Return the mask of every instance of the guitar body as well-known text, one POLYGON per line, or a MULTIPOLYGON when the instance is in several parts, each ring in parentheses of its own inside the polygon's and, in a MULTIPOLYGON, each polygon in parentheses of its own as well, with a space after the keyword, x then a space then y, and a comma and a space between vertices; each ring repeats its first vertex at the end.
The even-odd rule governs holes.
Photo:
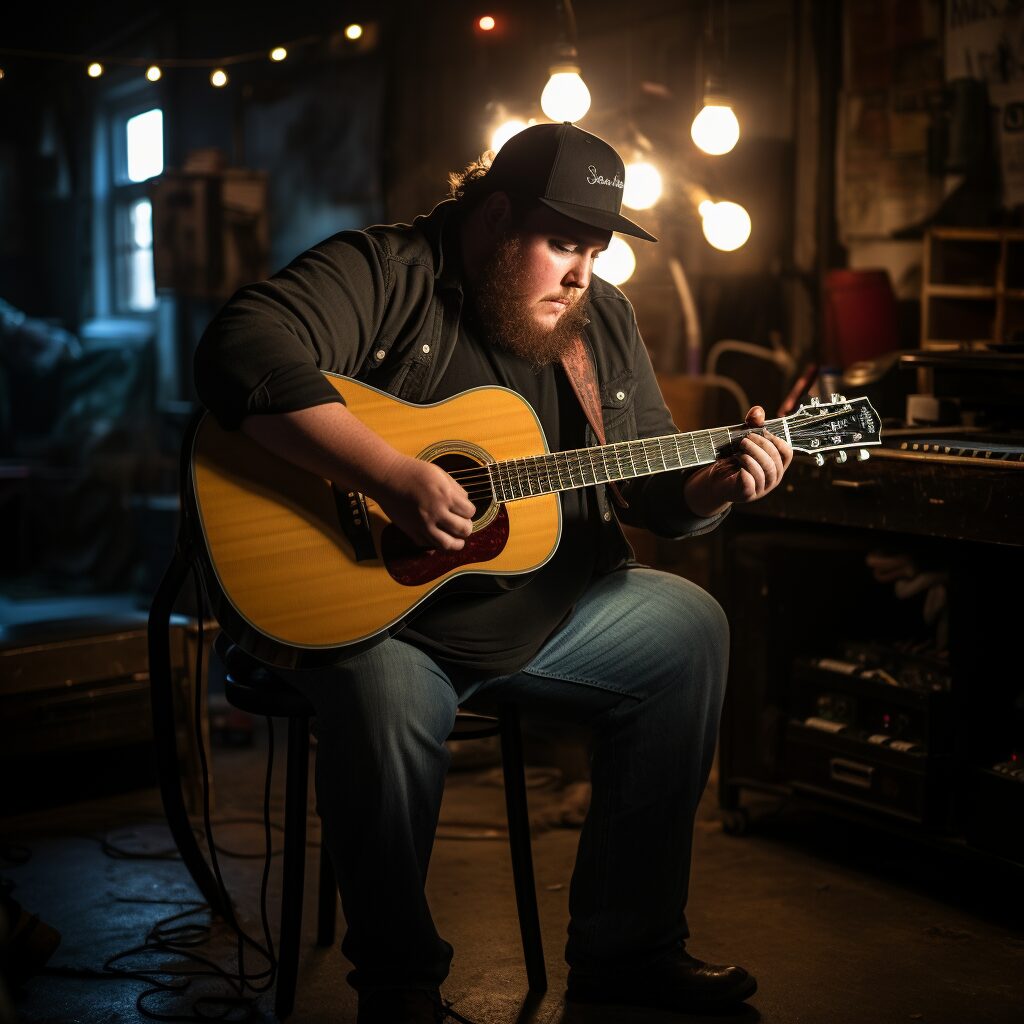
MULTIPOLYGON (((196 426, 190 451, 191 507, 202 543, 205 575, 215 614, 229 636, 253 656, 278 667, 305 667, 337 661, 385 638, 400 627, 409 614, 449 581, 472 574, 513 575, 533 572, 551 558, 559 542, 561 526, 559 495, 551 492, 512 502, 478 501, 473 534, 462 553, 427 552, 413 548, 372 499, 337 490, 329 482, 269 453, 241 431, 225 431, 207 414, 196 426)), ((546 439, 532 407, 514 392, 498 387, 481 387, 428 406, 412 405, 346 377, 325 373, 326 379, 342 394, 350 411, 399 451, 486 482, 486 469, 474 474, 475 466, 547 453, 546 439)))

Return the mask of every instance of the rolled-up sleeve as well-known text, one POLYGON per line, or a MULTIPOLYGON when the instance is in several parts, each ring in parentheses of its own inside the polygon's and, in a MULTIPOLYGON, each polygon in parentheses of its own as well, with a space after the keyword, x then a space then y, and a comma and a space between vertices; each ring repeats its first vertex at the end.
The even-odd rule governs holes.
POLYGON ((389 288, 388 265, 373 238, 365 232, 343 232, 311 249, 268 280, 242 288, 222 308, 207 327, 197 347, 194 360, 195 383, 199 399, 225 429, 234 429, 250 414, 289 412, 342 399, 320 371, 354 375, 369 353, 383 318, 389 288))

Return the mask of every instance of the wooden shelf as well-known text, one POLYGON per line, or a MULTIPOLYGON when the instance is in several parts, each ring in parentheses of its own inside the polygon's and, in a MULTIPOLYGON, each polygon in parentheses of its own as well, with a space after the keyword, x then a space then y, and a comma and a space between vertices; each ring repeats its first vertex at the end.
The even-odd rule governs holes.
POLYGON ((956 350, 985 349, 989 344, 1010 342, 1010 335, 1024 329, 1024 311, 1014 304, 1024 301, 1024 229, 1003 229, 942 227, 932 229, 925 235, 923 255, 923 281, 921 293, 921 347, 925 349, 956 350), (1008 315, 1008 303, 1013 311, 1008 315))

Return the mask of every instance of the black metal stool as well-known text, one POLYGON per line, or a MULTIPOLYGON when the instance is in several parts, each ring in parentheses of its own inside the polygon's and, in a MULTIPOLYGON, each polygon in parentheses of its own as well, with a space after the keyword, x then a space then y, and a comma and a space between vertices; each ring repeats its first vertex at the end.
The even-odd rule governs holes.
MULTIPOLYGON (((222 632, 213 646, 226 668, 225 694, 229 704, 254 715, 288 718, 288 732, 281 914, 274 1012, 282 1020, 293 1010, 298 970, 305 867, 310 721, 316 713, 306 697, 276 674, 233 646, 222 632)), ((541 993, 547 988, 532 862, 521 735, 517 709, 510 705, 500 709, 497 717, 459 711, 449 739, 500 737, 514 881, 524 953, 530 992, 541 993)), ((320 844, 317 945, 330 947, 334 940, 337 897, 336 880, 324 843, 320 844)))
MULTIPOLYGON (((275 1005, 277 1016, 283 1020, 293 1009, 297 977, 305 862, 310 720, 315 712, 305 697, 266 667, 245 655, 238 659, 226 658, 226 697, 233 706, 256 715, 288 718, 288 737, 282 906, 275 1005)), ((222 892, 197 842, 183 799, 176 738, 169 631, 172 607, 195 561, 186 526, 180 535, 175 554, 151 604, 148 635, 151 694, 156 758, 162 801, 172 835, 186 867, 213 913, 233 923, 236 919, 229 897, 222 892)), ((514 884, 530 994, 542 994, 547 985, 531 852, 521 731, 517 709, 511 705, 501 707, 496 718, 460 711, 450 739, 500 737, 514 884)), ((320 850, 318 944, 333 944, 337 896, 334 873, 322 845, 320 850)))

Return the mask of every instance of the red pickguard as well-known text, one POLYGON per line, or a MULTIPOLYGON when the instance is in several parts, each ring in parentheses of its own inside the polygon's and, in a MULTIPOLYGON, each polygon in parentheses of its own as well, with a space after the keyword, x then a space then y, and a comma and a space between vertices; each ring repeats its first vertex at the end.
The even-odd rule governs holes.
POLYGON ((491 523, 468 538, 462 550, 453 552, 423 549, 414 545, 406 535, 391 523, 381 533, 381 557, 388 572, 398 584, 410 586, 422 585, 439 578, 453 569, 467 564, 492 560, 505 548, 509 535, 509 520, 505 506, 500 506, 497 515, 491 523))

